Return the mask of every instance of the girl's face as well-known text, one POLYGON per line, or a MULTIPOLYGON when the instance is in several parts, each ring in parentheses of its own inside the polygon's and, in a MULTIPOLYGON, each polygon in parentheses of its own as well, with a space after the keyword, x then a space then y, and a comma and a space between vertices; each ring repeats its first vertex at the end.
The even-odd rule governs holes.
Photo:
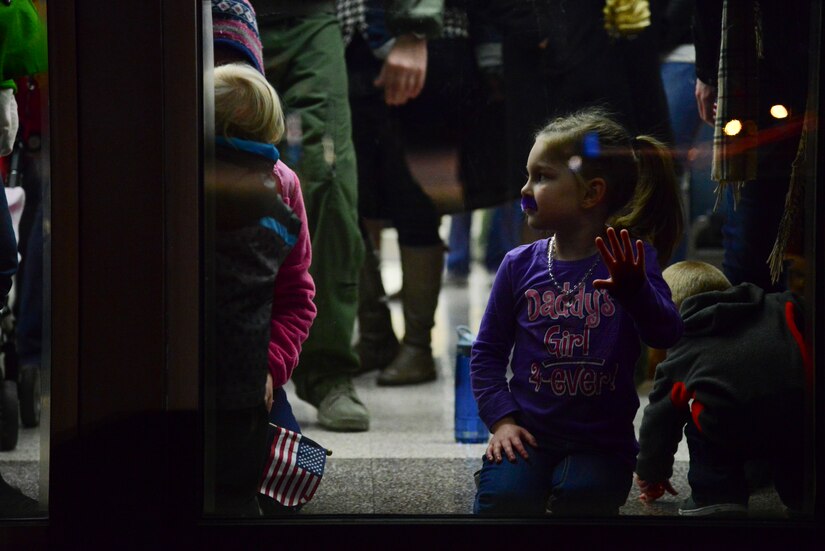
POLYGON ((579 181, 567 164, 552 159, 547 154, 545 144, 537 141, 530 152, 527 165, 528 181, 521 190, 522 200, 528 224, 535 229, 553 231, 559 231, 576 224, 582 211, 580 204, 581 189, 579 181))

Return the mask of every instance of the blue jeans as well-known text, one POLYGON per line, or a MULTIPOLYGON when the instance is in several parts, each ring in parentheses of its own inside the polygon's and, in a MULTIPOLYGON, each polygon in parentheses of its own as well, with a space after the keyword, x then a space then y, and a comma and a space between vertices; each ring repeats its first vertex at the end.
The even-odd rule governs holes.
MULTIPOLYGON (((668 62, 661 65, 661 75, 667 99, 670 119, 674 135, 675 157, 681 169, 679 172, 689 171, 689 208, 685 214, 687 220, 691 222, 701 215, 709 213, 713 208, 715 200, 714 189, 716 184, 710 178, 712 155, 713 128, 702 121, 699 117, 694 93, 696 84, 695 65, 691 63, 677 62, 668 62), (688 151, 694 149, 695 154, 689 158, 688 151)), ((670 261, 674 262, 685 258, 687 234, 670 261)))
MULTIPOLYGON (((522 215, 519 201, 513 201, 494 208, 492 212, 491 227, 485 253, 485 267, 491 272, 495 272, 506 254, 521 243, 522 215)), ((452 214, 448 243, 449 250, 446 261, 446 267, 449 273, 465 276, 469 274, 471 258, 471 230, 473 211, 452 214)))
POLYGON ((722 228, 724 249, 723 272, 733 285, 749 282, 762 288, 767 292, 781 292, 786 288, 782 276, 776 284, 772 283, 768 266, 766 262, 772 250, 784 208, 784 199, 788 186, 788 177, 771 179, 764 176, 756 181, 747 183, 741 190, 739 200, 734 210, 733 190, 728 188, 726 198, 726 221, 722 228))
POLYGON ((631 487, 633 470, 631 465, 619 457, 600 452, 574 449, 568 446, 534 448, 526 444, 529 460, 517 456, 517 463, 510 463, 505 457, 499 465, 483 456, 483 466, 478 475, 478 488, 473 509, 474 514, 492 516, 531 516, 544 515, 548 505, 554 515, 596 516, 612 516, 618 514, 618 508, 625 503, 631 487))

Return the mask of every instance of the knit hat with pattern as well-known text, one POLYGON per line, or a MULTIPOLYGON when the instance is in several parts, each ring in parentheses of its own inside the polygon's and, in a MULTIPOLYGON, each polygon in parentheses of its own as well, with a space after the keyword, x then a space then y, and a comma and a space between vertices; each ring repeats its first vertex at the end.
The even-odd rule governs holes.
POLYGON ((213 39, 215 44, 224 44, 235 49, 246 56, 252 65, 262 73, 264 73, 261 42, 254 9, 248 0, 212 0, 212 13, 213 39))

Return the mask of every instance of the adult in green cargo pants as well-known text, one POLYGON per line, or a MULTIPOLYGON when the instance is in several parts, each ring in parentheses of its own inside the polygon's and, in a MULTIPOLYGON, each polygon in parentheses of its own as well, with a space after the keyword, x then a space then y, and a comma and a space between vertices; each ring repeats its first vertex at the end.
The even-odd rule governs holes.
POLYGON ((306 207, 313 255, 310 272, 315 281, 317 314, 293 376, 298 396, 317 407, 319 424, 330 430, 351 431, 368 430, 369 413, 356 394, 350 378, 359 370, 359 360, 351 345, 358 304, 357 282, 364 255, 364 247, 358 224, 356 160, 352 142, 347 77, 342 40, 333 0, 293 2, 286 0, 253 0, 261 37, 266 75, 281 97, 287 117, 287 137, 279 146, 283 160, 299 174, 306 207))

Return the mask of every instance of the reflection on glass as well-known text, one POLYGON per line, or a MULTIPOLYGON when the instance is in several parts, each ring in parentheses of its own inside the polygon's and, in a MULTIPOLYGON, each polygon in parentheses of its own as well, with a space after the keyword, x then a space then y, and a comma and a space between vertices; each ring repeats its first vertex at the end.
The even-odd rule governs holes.
MULTIPOLYGON (((635 184, 637 166, 652 157, 651 140, 636 135, 651 135, 671 147, 685 231, 673 229, 675 281, 651 271, 677 326, 678 306, 701 290, 733 294, 754 273, 776 306, 785 285, 797 294, 775 307, 747 319, 752 322, 778 313, 790 331, 763 352, 798 359, 786 380, 801 383, 805 330, 800 312, 805 286, 804 251, 792 240, 786 249, 790 281, 772 282, 765 262, 774 243, 749 231, 745 219, 760 219, 769 206, 781 209, 789 173, 771 204, 733 209, 734 190, 713 194, 720 176, 711 165, 725 171, 723 180, 748 179, 734 170, 748 161, 740 147, 713 154, 714 97, 696 109, 697 72, 716 80, 717 66, 708 73, 688 27, 667 39, 660 52, 652 39, 657 19, 645 16, 647 1, 608 2, 612 11, 621 6, 641 16, 622 22, 613 15, 606 31, 601 2, 576 2, 563 11, 548 2, 512 10, 512 2, 465 3, 465 11, 448 1, 441 17, 443 29, 432 14, 346 10, 360 1, 305 3, 290 13, 289 2, 258 0, 225 3, 258 10, 253 20, 219 25, 214 44, 216 64, 242 62, 264 71, 283 101, 285 135, 278 145, 281 160, 299 176, 310 226, 318 314, 290 381, 291 366, 274 384, 271 421, 336 452, 326 460, 322 481, 299 509, 274 506, 258 495, 258 509, 206 507, 230 516, 417 514, 471 516, 480 486, 490 488, 479 474, 488 445, 455 442, 457 326, 478 331, 491 294, 536 324, 535 333, 545 339, 533 349, 536 373, 508 369, 509 348, 500 353, 501 388, 511 395, 535 393, 535 407, 502 398, 498 414, 526 427, 546 405, 557 403, 559 394, 571 398, 555 419, 547 417, 541 457, 547 472, 504 481, 497 490, 509 500, 515 494, 531 494, 533 509, 514 509, 519 516, 544 516, 546 512, 629 516, 748 514, 753 517, 785 518, 807 509, 798 491, 809 482, 776 477, 768 460, 742 461, 734 473, 736 489, 725 496, 705 496, 687 478, 691 453, 706 451, 700 432, 711 403, 698 397, 690 379, 653 384, 657 369, 670 374, 684 353, 684 342, 668 351, 644 346, 637 353, 635 329, 614 346, 628 346, 621 363, 622 399, 608 408, 594 398, 617 390, 616 377, 587 363, 583 350, 605 345, 605 338, 570 330, 567 318, 588 312, 599 326, 591 269, 602 268, 598 254, 578 269, 556 258, 567 279, 552 280, 546 252, 537 257, 536 284, 516 296, 490 292, 505 254, 521 244, 539 243, 546 250, 549 234, 571 228, 551 227, 559 221, 535 225, 549 233, 526 226, 518 204, 536 131, 557 118, 594 105, 607 105, 629 133, 618 147, 620 160, 595 132, 565 144, 556 168, 529 174, 533 187, 569 180, 564 175, 574 170, 579 186, 600 177, 612 182, 615 174, 604 167, 622 163, 635 184), (580 503, 561 511, 560 496, 566 488, 551 475, 571 463, 569 450, 604 451, 621 438, 624 457, 610 507, 580 503), (632 463, 646 408, 680 407, 679 427, 669 426, 671 458, 642 458, 647 479, 635 480, 632 463), (745 259, 729 241, 760 245, 765 258, 745 259), (622 419, 621 427, 601 433, 585 430, 589 421, 622 419), (359 219, 366 255, 361 263, 361 240, 349 227, 359 219), (567 441, 552 437, 567 422, 567 441)), ((269 434, 262 475, 268 489, 275 487, 269 476, 301 443, 293 438, 269 434)), ((732 140, 753 120, 720 101, 719 116, 732 140)), ((207 488, 221 477, 219 442, 207 441, 214 452, 207 488)), ((230 180, 217 169, 211 195, 220 211, 221 184, 230 180)), ((808 82, 785 83, 796 101, 808 92, 808 82)), ((528 217, 540 217, 543 203, 525 200, 528 217)), ((800 384, 779 402, 800 404, 800 384)), ((297 477, 285 479, 291 498, 301 493, 297 477)), ((729 341, 712 353, 714 361, 736 347, 729 341)), ((222 392, 207 373, 207 397, 222 392)), ((651 416, 646 430, 648 443, 658 420, 651 416)), ((742 352, 730 361, 757 364, 742 352)), ((805 425, 800 408, 786 412, 805 425)), ((524 360, 524 339, 512 357, 524 360)), ((788 103, 790 113, 802 113, 802 105, 788 103)), ((251 440, 230 445, 238 454, 251 440)), ((219 231, 220 216, 206 222, 219 231)), ((497 428, 499 419, 487 418, 488 428, 497 428)), ((569 196, 544 203, 551 209, 569 196)), ((772 159, 790 167, 793 158, 772 159)), ((753 115, 768 118, 769 108, 753 115)))
POLYGON ((0 35, 3 39, 0 49, 0 180, 3 184, 4 194, 0 199, 0 299, 3 307, 0 316, 0 473, 0 519, 44 516, 47 506, 47 482, 48 456, 42 452, 48 449, 48 398, 48 335, 44 335, 48 315, 49 293, 48 270, 43 268, 48 261, 49 164, 48 145, 48 90, 46 50, 45 1, 20 0, 0 3, 0 35))

